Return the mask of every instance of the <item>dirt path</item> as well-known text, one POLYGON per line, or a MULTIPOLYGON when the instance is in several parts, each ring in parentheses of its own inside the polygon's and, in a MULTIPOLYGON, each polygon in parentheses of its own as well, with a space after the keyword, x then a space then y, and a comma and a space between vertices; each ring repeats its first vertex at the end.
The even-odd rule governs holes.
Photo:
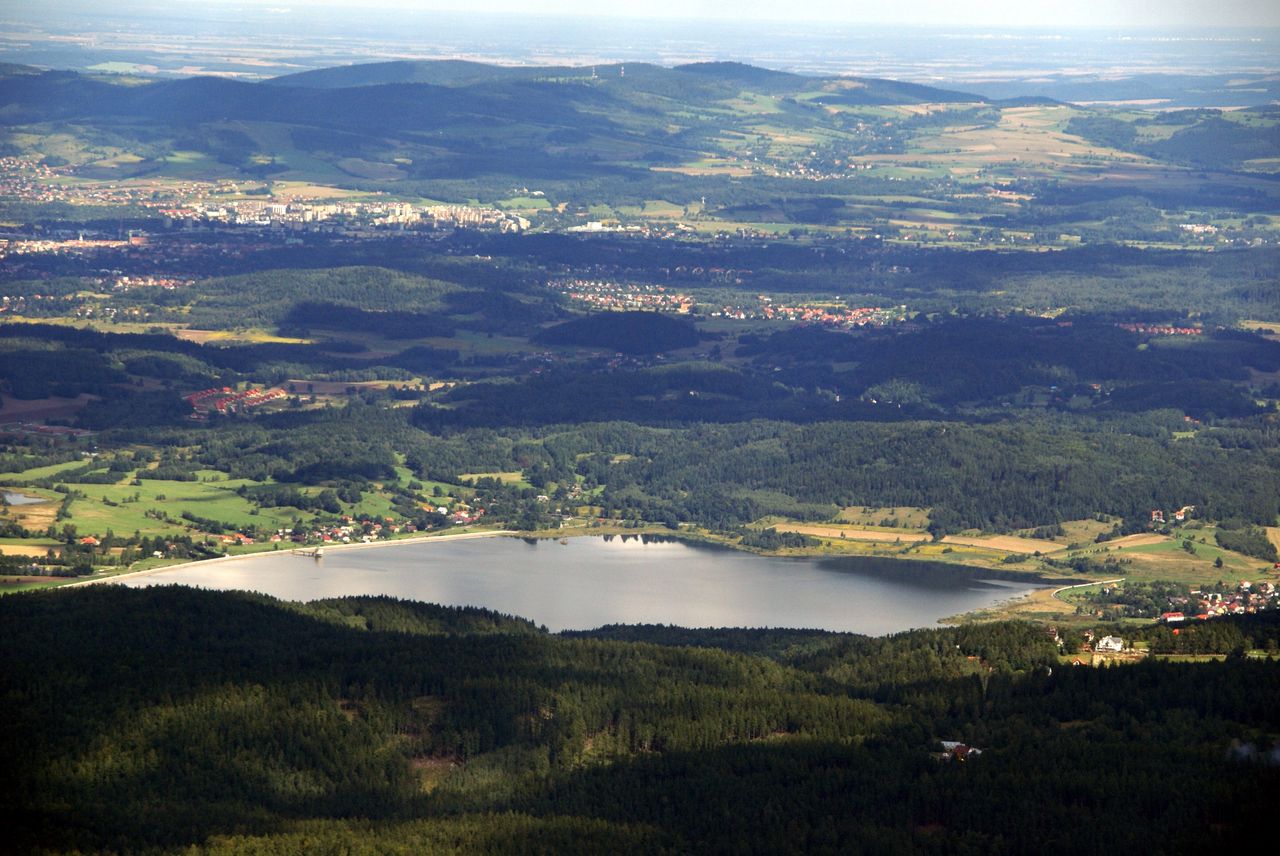
POLYGON ((1082 583, 1069 585, 1053 590, 1052 597, 1058 600, 1064 600, 1059 596, 1062 592, 1073 589, 1096 585, 1117 584, 1124 581, 1123 577, 1109 580, 1093 581, 1082 583))
POLYGON ((1115 548, 1122 547, 1135 547, 1161 543, 1171 539, 1167 536, 1154 533, 1140 533, 1134 535, 1126 536, 1105 542, 1106 546, 1115 548))

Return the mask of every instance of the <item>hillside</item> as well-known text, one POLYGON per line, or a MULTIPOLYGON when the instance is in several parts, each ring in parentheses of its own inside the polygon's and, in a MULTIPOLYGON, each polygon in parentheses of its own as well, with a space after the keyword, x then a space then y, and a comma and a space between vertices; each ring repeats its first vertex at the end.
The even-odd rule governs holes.
POLYGON ((37 153, 55 123, 76 122, 86 150, 121 147, 132 156, 126 161, 110 160, 109 174, 166 174, 179 162, 186 173, 200 163, 206 175, 229 169, 251 175, 337 181, 467 178, 498 173, 526 179, 568 179, 635 174, 654 165, 686 163, 725 155, 723 133, 740 136, 767 122, 771 133, 795 133, 831 124, 821 106, 977 102, 974 96, 889 81, 809 78, 723 62, 670 68, 644 64, 585 67, 503 67, 456 61, 380 63, 332 68, 281 77, 261 84, 207 77, 145 82, 56 71, 14 74, 0 80, 0 124, 32 129, 37 153), (746 107, 758 98, 769 99, 762 114, 746 107))
POLYGON ((883 79, 850 77, 816 77, 777 71, 735 62, 700 62, 667 68, 647 63, 607 64, 596 66, 502 66, 458 60, 430 61, 395 61, 334 67, 286 75, 265 81, 269 85, 330 89, 395 84, 423 83, 460 87, 489 83, 508 83, 518 81, 590 81, 622 90, 628 87, 639 90, 682 86, 686 97, 709 84, 777 95, 796 95, 832 84, 857 88, 865 104, 974 102, 985 100, 972 94, 883 79))
MULTIPOLYGON (((1179 227, 1205 210, 1251 214, 1272 210, 1280 190, 1270 177, 1280 146, 1275 108, 1153 112, 1072 106, 1036 94, 1001 91, 1002 100, 879 78, 804 76, 725 61, 683 65, 497 66, 461 61, 398 61, 321 69, 255 83, 208 77, 165 80, 20 69, 0 78, 0 121, 9 155, 62 168, 79 179, 116 181, 129 179, 282 181, 516 210, 537 228, 555 230, 598 221, 768 235, 855 229, 858 235, 1013 245, 1131 240, 1183 243, 1179 227)), ((53 209, 20 205, 8 212, 16 220, 53 209)), ((87 208, 57 208, 63 218, 87 208)))
MULTIPOLYGON (((11 716, 0 742, 5 802, 17 811, 7 839, 17 851, 316 852, 838 852, 854 840, 880 851, 953 852, 961 839, 978 851, 1031 852, 1051 839, 1072 852, 1147 853, 1153 841, 1178 842, 1178 850, 1241 846, 1280 781, 1272 765, 1226 760, 1229 747, 1276 730, 1277 669, 1265 662, 1159 663, 1099 670, 1059 668, 1053 641, 1030 625, 1002 624, 910 633, 887 639, 822 633, 611 628, 601 635, 651 641, 553 637, 506 616, 370 597, 293 605, 243 593, 101 587, 2 598, 0 620, 14 631, 0 682, 11 716), (966 761, 940 760, 941 739, 962 740, 983 751, 966 761), (1138 815, 1114 810, 1122 801, 1148 807, 1138 815)), ((1274 639, 1275 625, 1251 622, 1246 632, 1274 639)))
POLYGON ((529 79, 534 70, 517 66, 500 66, 460 60, 415 61, 402 60, 331 67, 284 75, 263 81, 267 85, 327 89, 400 83, 424 83, 454 86, 501 80, 529 79))

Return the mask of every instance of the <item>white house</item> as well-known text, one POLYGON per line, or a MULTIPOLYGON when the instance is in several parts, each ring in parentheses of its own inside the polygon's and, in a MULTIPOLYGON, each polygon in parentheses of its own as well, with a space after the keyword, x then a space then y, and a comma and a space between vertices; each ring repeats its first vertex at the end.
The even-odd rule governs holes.
POLYGON ((1124 648, 1124 642, 1122 638, 1111 636, 1105 636, 1095 644, 1095 652, 1121 652, 1124 648))

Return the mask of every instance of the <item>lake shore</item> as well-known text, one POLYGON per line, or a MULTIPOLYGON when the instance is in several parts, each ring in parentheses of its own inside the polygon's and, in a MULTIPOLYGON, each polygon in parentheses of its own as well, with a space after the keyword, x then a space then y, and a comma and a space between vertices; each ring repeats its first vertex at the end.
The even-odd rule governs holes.
POLYGON ((880 557, 850 557, 846 560, 756 555, 725 548, 711 549, 677 538, 613 537, 542 539, 492 532, 385 542, 406 544, 405 550, 346 553, 325 549, 323 561, 299 560, 304 550, 265 551, 277 559, 227 565, 234 557, 178 564, 114 578, 120 586, 188 585, 199 588, 253 591, 288 602, 347 597, 384 596, 449 606, 473 606, 521 616, 551 630, 583 630, 611 624, 668 624, 691 627, 789 627, 878 635, 933 625, 943 617, 991 607, 1038 584, 995 580, 940 563, 908 562, 880 557))
POLYGON ((214 564, 276 556, 295 550, 309 550, 322 549, 327 552, 437 542, 520 535, 521 533, 511 530, 490 530, 449 534, 413 536, 408 538, 364 542, 297 546, 284 550, 265 550, 249 553, 221 556, 216 558, 195 560, 136 571, 129 571, 66 583, 58 588, 110 583, 198 566, 205 567, 214 564))

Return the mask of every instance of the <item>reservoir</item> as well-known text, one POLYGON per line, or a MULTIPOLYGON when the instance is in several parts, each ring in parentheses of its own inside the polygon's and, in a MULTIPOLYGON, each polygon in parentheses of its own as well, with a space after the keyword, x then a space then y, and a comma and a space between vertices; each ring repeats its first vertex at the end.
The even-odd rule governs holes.
POLYGON ((8 504, 13 506, 35 504, 51 501, 41 497, 35 496, 31 496, 17 492, 3 490, 4 501, 8 504))
POLYGON ((329 550, 319 559, 282 552, 258 557, 198 564, 120 580, 130 586, 180 584, 215 589, 248 589, 286 600, 305 601, 351 595, 379 595, 458 606, 477 606, 528 618, 554 632, 613 624, 661 623, 691 627, 775 627, 820 629, 878 635, 937 624, 940 619, 989 606, 1044 586, 1042 580, 993 580, 988 572, 940 563, 878 558, 776 558, 662 539, 616 536, 537 541, 510 537, 411 543, 365 549, 329 550))

